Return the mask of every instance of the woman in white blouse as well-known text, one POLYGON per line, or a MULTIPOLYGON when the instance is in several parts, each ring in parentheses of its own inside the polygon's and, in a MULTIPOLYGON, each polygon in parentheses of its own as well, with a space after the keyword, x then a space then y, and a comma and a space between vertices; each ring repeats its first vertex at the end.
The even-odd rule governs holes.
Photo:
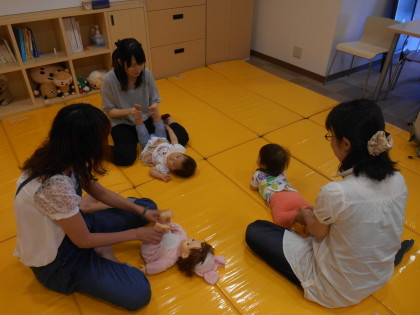
POLYGON ((259 220, 249 225, 246 232, 246 242, 252 250, 274 268, 303 289, 305 298, 331 308, 343 307, 356 304, 379 289, 391 278, 394 268, 394 263, 401 259, 402 254, 412 246, 413 240, 405 241, 401 247, 400 240, 403 228, 407 195, 407 189, 404 179, 387 153, 392 148, 392 140, 389 134, 384 131, 385 125, 381 110, 376 104, 368 100, 356 100, 339 104, 331 110, 326 120, 327 133, 325 138, 331 142, 331 147, 340 164, 338 175, 343 177, 342 181, 331 182, 321 188, 314 209, 300 209, 312 237, 303 238, 292 232, 267 221, 259 220))
POLYGON ((14 206, 17 229, 17 241, 15 254, 23 264, 31 268, 37 279, 48 288, 61 293, 84 292, 130 310, 135 310, 148 304, 151 297, 151 291, 149 283, 143 272, 127 264, 119 262, 112 251, 111 245, 127 241, 138 240, 159 244, 165 230, 157 226, 143 227, 149 222, 156 222, 160 212, 153 201, 146 198, 136 199, 132 202, 101 186, 95 176, 105 174, 104 162, 109 151, 108 138, 111 127, 108 119, 102 111, 88 104, 74 104, 62 108, 55 118, 48 137, 34 153, 23 165, 23 173, 18 180, 14 206), (85 212, 80 209, 82 188, 93 198, 111 207, 100 211, 85 212))

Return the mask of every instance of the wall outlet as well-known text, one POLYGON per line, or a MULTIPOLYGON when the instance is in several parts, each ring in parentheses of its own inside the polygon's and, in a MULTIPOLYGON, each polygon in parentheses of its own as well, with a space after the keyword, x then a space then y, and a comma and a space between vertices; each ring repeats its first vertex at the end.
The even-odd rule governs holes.
POLYGON ((299 59, 301 59, 302 53, 302 48, 300 47, 294 46, 293 49, 293 57, 299 59))

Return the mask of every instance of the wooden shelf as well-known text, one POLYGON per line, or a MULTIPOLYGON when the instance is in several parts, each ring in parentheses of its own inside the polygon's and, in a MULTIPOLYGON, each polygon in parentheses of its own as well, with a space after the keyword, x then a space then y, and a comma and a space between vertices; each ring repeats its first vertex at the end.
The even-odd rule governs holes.
POLYGON ((95 10, 83 10, 82 6, 73 8, 69 8, 4 16, 0 16, 0 38, 6 38, 18 62, 7 64, 0 63, 0 74, 4 75, 8 80, 9 89, 13 102, 4 106, 0 106, 0 119, 47 106, 71 101, 77 98, 81 98, 94 94, 99 94, 99 89, 88 93, 79 93, 77 86, 77 76, 87 77, 92 70, 110 70, 112 66, 112 54, 115 40, 131 37, 137 38, 143 45, 147 56, 149 54, 146 18, 144 7, 144 0, 132 0, 112 3, 110 8, 95 10), (57 97, 46 101, 41 96, 33 96, 33 90, 39 85, 31 79, 31 73, 39 67, 44 67, 53 64, 59 64, 68 69, 73 76, 74 94, 63 98, 57 97), (40 56, 24 62, 20 55, 19 44, 12 29, 17 27, 31 28, 40 56), (73 17, 78 21, 84 51, 72 54, 67 32, 63 20, 67 17, 73 17), (97 24, 104 38, 105 45, 98 47, 90 44, 89 33, 97 24))

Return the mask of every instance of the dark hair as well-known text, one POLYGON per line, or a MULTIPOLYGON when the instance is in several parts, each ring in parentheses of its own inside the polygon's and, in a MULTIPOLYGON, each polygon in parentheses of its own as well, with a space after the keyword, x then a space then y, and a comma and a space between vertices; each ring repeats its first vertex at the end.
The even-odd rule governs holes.
POLYGON ((179 169, 172 171, 174 174, 180 177, 186 178, 190 177, 195 173, 197 165, 195 160, 189 156, 185 154, 184 155, 185 159, 183 161, 180 169, 179 169))
POLYGON ((288 167, 290 160, 290 152, 285 148, 277 144, 267 144, 262 147, 259 152, 260 163, 266 167, 258 169, 264 172, 269 175, 273 176, 277 176, 283 172, 288 167))
MULTIPOLYGON (((122 90, 128 90, 128 78, 126 73, 125 66, 129 67, 133 56, 138 64, 146 63, 146 58, 142 46, 136 39, 132 38, 127 38, 122 40, 118 40, 115 44, 117 47, 112 54, 112 63, 114 68, 114 72, 121 85, 122 90)), ((135 85, 136 88, 140 86, 143 79, 143 75, 144 71, 143 70, 136 80, 135 85)))
POLYGON ((28 172, 30 176, 39 176, 43 182, 52 176, 61 173, 70 167, 83 183, 85 182, 96 179, 93 174, 102 175, 107 172, 102 163, 108 158, 109 152, 108 141, 108 137, 110 130, 110 123, 106 115, 99 109, 91 105, 82 103, 77 103, 62 108, 57 114, 52 124, 48 137, 24 164, 22 169, 28 172))
POLYGON ((341 141, 344 137, 350 141, 351 145, 351 149, 339 166, 339 171, 344 171, 353 168, 353 173, 357 176, 364 173, 367 177, 380 181, 392 174, 396 170, 395 165, 396 163, 391 160, 387 151, 383 152, 377 156, 370 155, 367 148, 368 142, 374 134, 385 129, 385 124, 382 112, 380 108, 375 102, 365 99, 359 99, 339 104, 333 108, 327 116, 325 125, 327 130, 333 132, 337 140, 341 141))
POLYGON ((177 263, 179 270, 187 276, 192 277, 193 275, 195 266, 199 264, 204 262, 206 258, 209 253, 214 254, 214 250, 212 246, 206 242, 204 240, 201 244, 201 248, 196 248, 190 249, 189 255, 185 258, 179 257, 177 263))

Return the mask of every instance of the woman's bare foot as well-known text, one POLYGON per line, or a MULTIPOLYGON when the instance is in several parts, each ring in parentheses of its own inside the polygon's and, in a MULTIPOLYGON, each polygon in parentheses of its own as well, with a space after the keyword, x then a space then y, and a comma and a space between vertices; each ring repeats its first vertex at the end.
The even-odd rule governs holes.
POLYGON ((95 248, 96 253, 102 257, 115 262, 119 262, 114 253, 111 246, 105 246, 103 247, 99 247, 95 248))

